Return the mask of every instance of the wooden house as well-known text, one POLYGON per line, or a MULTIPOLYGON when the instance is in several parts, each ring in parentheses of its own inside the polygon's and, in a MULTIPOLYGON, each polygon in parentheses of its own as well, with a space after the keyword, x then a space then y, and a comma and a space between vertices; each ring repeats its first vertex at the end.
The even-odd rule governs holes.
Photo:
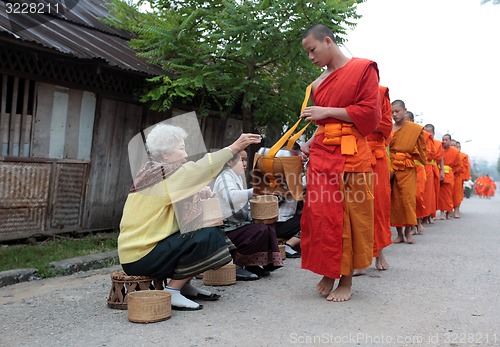
MULTIPOLYGON (((129 33, 106 26, 100 19, 108 14, 103 0, 80 0, 72 3, 71 7, 59 8, 58 14, 7 14, 4 2, 0 2, 0 241, 20 239, 40 234, 54 234, 81 230, 114 229, 118 228, 124 202, 132 181, 128 162, 127 145, 130 139, 142 129, 184 111, 176 108, 164 113, 153 112, 138 101, 138 94, 146 78, 163 73, 158 67, 149 65, 128 47, 129 33)), ((241 122, 232 118, 223 122, 209 117, 200 120, 207 148, 219 148, 228 141, 226 127, 233 129, 232 134, 241 132, 241 122)))

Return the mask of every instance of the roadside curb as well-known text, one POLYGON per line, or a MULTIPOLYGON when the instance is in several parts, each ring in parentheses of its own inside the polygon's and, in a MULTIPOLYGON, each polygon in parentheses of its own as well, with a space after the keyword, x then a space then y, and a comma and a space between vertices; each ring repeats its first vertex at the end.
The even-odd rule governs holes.
MULTIPOLYGON (((119 263, 117 250, 108 252, 95 254, 72 258, 50 263, 51 267, 60 271, 64 275, 70 275, 77 272, 85 271, 113 266, 119 263)), ((5 286, 39 279, 37 276, 38 269, 14 269, 0 272, 0 288, 5 286)))

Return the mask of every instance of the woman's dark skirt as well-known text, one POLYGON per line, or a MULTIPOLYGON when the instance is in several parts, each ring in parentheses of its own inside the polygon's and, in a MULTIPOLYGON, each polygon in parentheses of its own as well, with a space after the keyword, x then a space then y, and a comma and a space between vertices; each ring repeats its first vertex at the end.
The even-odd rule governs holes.
POLYGON ((175 279, 183 279, 195 276, 207 270, 219 268, 232 261, 230 252, 234 247, 221 229, 217 227, 211 227, 184 234, 178 232, 161 241, 154 247, 152 251, 138 261, 126 264, 122 264, 122 268, 127 275, 136 276, 147 276, 164 279, 168 278, 175 279))
POLYGON ((263 266, 271 264, 277 267, 283 266, 283 262, 281 258, 275 231, 272 225, 262 224, 248 224, 226 233, 230 240, 237 247, 233 253, 234 263, 240 266, 263 266))

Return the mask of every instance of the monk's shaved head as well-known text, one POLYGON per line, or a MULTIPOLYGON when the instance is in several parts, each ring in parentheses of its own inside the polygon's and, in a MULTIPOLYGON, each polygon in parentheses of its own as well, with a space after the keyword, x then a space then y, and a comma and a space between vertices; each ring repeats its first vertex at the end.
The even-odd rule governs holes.
POLYGON ((445 139, 446 136, 450 142, 452 139, 450 134, 445 134, 445 136, 444 134, 442 138, 445 139))
POLYGON ((399 106, 403 108, 406 108, 405 103, 401 100, 397 99, 399 100, 396 100, 392 102, 392 106, 399 106))
POLYGON ((433 131, 431 132, 433 133, 435 132, 435 128, 433 124, 427 124, 423 127, 428 129, 433 131))
POLYGON ((323 41, 326 37, 330 37, 335 44, 336 40, 335 37, 331 29, 326 26, 322 24, 315 24, 306 29, 306 30, 303 35, 303 39, 304 39, 310 35, 312 35, 315 39, 319 41, 323 41))
POLYGON ((411 111, 407 111, 405 114, 405 117, 408 118, 406 119, 411 121, 414 122, 414 115, 411 111))

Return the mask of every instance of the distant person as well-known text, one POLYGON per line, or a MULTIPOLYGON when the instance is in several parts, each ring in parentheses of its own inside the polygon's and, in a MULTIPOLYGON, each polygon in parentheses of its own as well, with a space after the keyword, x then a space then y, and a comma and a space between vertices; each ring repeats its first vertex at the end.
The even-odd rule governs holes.
POLYGON ((352 293, 352 278, 354 269, 364 269, 371 265, 373 253, 373 186, 371 162, 371 152, 365 137, 376 129, 381 119, 378 69, 375 62, 360 58, 350 58, 344 55, 337 45, 332 31, 324 25, 316 24, 307 29, 302 38, 302 44, 312 63, 326 69, 312 84, 312 98, 314 105, 305 108, 301 117, 316 122, 318 127, 314 136, 301 145, 303 153, 309 154, 306 195, 301 222, 301 235, 302 267, 323 276, 316 286, 317 291, 329 301, 339 302, 350 300, 352 293), (340 278, 338 285, 334 290, 335 279, 340 278))
POLYGON ((397 232, 397 236, 392 243, 400 243, 405 241, 411 244, 415 242, 412 233, 413 226, 417 225, 416 210, 417 175, 415 166, 415 160, 422 162, 426 162, 426 155, 425 138, 423 132, 423 127, 417 124, 406 121, 405 114, 407 110, 405 104, 402 100, 396 100, 392 102, 392 114, 394 122, 393 129, 394 133, 389 145, 391 165, 393 171, 393 175, 391 187, 391 225, 396 227, 397 232))
POLYGON ((464 182, 464 194, 465 198, 469 199, 471 197, 471 193, 474 186, 474 182, 469 178, 469 180, 465 181, 464 182))

